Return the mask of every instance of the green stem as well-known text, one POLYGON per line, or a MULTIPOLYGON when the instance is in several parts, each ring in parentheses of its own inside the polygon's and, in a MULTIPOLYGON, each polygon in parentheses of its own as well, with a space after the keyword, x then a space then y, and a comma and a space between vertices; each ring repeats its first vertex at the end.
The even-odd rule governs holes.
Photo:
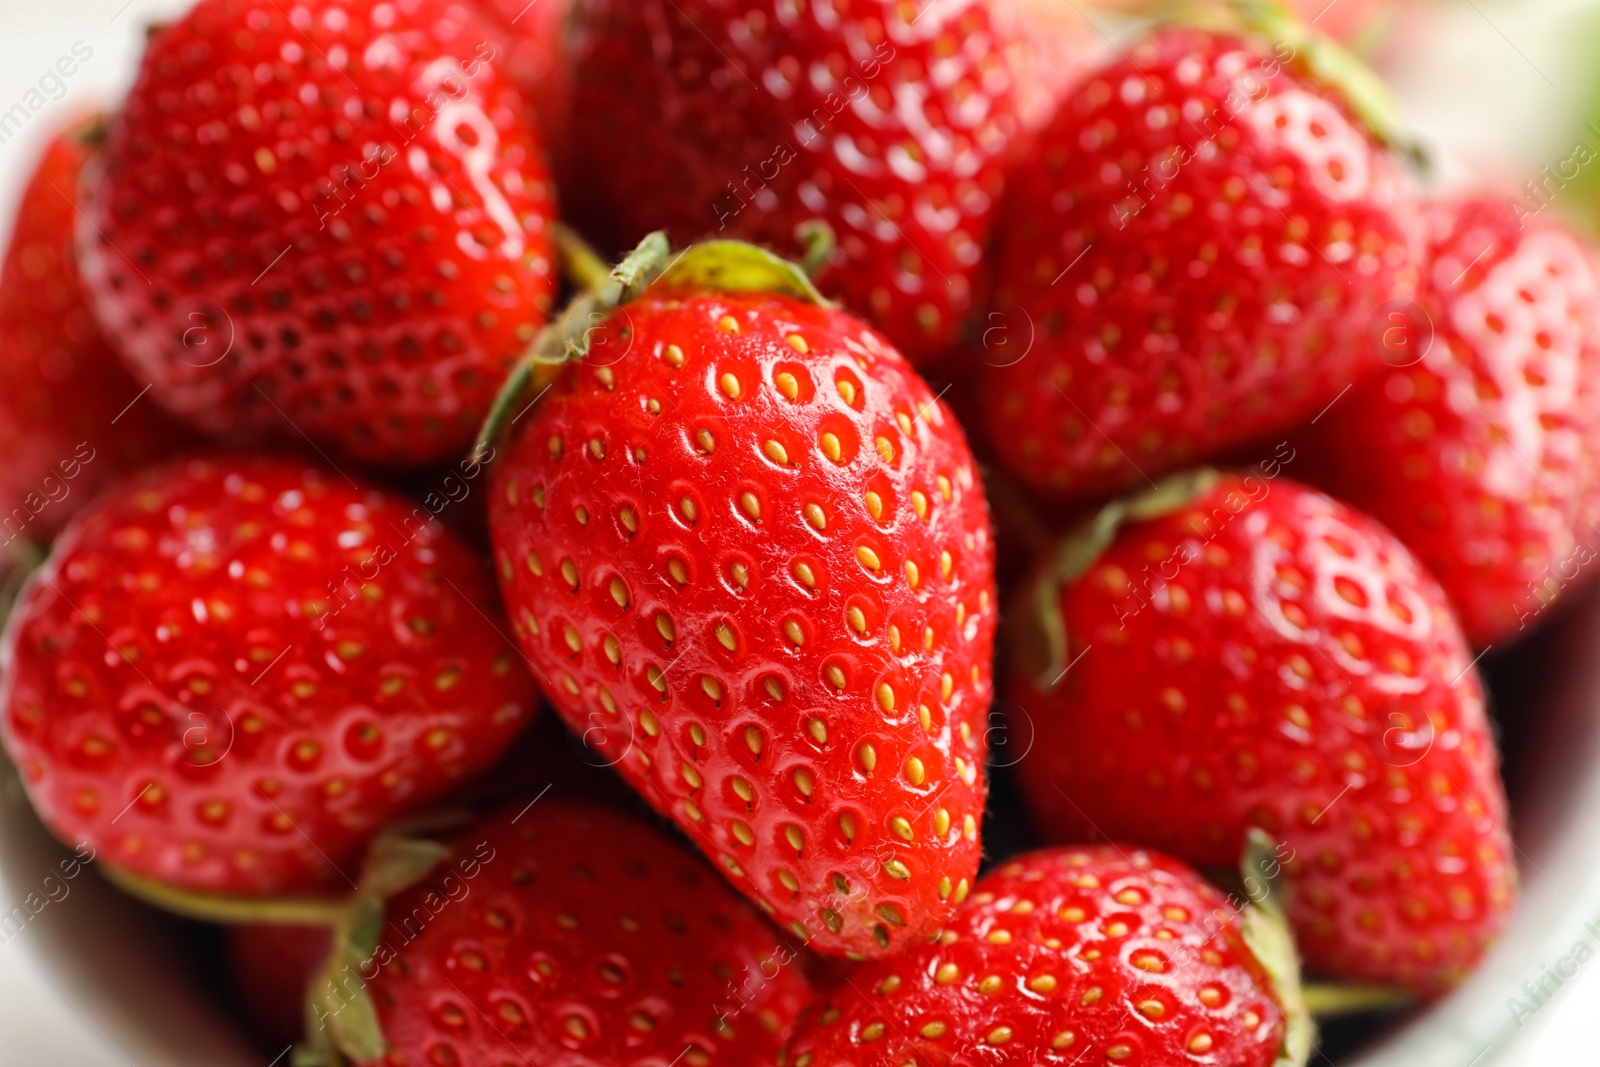
POLYGON ((1397 987, 1357 983, 1309 983, 1302 987, 1303 999, 1307 1008, 1314 1017, 1325 1018, 1387 1010, 1402 1007, 1410 1003, 1412 998, 1406 990, 1397 987))
POLYGON ((334 927, 342 920, 349 905, 345 899, 311 898, 253 898, 193 892, 164 885, 102 862, 98 866, 107 880, 129 894, 151 905, 184 917, 222 924, 256 924, 334 927))
POLYGON ((611 269, 603 259, 583 237, 567 225, 558 221, 551 226, 551 234, 560 255, 563 269, 569 279, 579 288, 585 290, 599 289, 611 279, 611 269))

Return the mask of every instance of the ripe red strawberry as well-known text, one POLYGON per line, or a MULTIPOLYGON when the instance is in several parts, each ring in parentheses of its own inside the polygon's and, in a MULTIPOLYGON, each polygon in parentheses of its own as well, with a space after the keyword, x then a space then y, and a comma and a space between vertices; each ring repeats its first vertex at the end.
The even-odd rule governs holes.
POLYGON ((1471 653, 1438 586, 1404 547, 1375 522, 1322 495, 1285 480, 1204 472, 1108 509, 1079 538, 1064 544, 1055 568, 1041 575, 1018 622, 1049 654, 1017 664, 1006 685, 1014 716, 1027 716, 1037 740, 1017 769, 1037 827, 1056 840, 1103 835, 1167 850, 1199 866, 1232 865, 1249 828, 1257 826, 1292 851, 1284 866, 1294 892, 1290 915, 1303 959, 1331 974, 1405 986, 1424 994, 1440 993, 1467 972, 1504 923, 1515 885, 1496 751, 1471 653))
POLYGON ((376 1064, 581 1064, 609 1067, 648 1063, 740 1066, 768 1062, 811 993, 793 946, 688 850, 630 818, 600 809, 547 801, 532 806, 520 801, 456 835, 452 855, 428 878, 388 903, 381 938, 357 977, 333 972, 318 1012, 355 1062, 376 1064), (381 1034, 349 1033, 348 1024, 362 1015, 351 996, 370 998, 381 1034))
POLYGON ((492 587, 471 550, 408 501, 351 485, 343 477, 288 460, 222 458, 190 461, 134 477, 71 523, 15 608, 0 654, 0 730, 38 813, 60 837, 92 844, 105 864, 166 887, 248 896, 347 888, 342 876, 370 837, 402 814, 428 803, 490 764, 534 710, 532 683, 491 617, 492 587))
POLYGON ((1397 167, 1333 89, 1304 70, 1312 49, 1178 27, 1156 31, 1080 84, 1042 136, 1034 160, 1012 179, 996 230, 999 283, 991 313, 1007 325, 1018 350, 979 378, 988 433, 1002 462, 1042 492, 1060 496, 1098 495, 1311 417, 1376 362, 1364 338, 1368 320, 1383 302, 1410 296, 1415 276, 1408 202, 1397 167))
POLYGON ((104 152, 103 173, 78 232, 86 279, 108 331, 159 402, 210 432, 248 432, 300 443, 302 433, 322 447, 368 463, 403 468, 451 458, 468 445, 509 369, 536 334, 555 290, 547 227, 554 211, 539 140, 527 121, 525 100, 495 67, 506 42, 465 0, 351 0, 308 6, 264 0, 205 0, 155 36, 104 152))
POLYGON ((1042 850, 1015 859, 986 875, 939 939, 910 948, 899 956, 858 965, 847 983, 808 1009, 779 1063, 895 1067, 909 1063, 934 1065, 1149 1064, 1215 1063, 1241 1067, 1267 1067, 1279 1061, 1279 1051, 1294 1035, 1272 978, 1247 943, 1240 919, 1224 897, 1185 865, 1158 853, 1105 847, 1042 850))
POLYGON ((660 280, 590 333, 595 344, 585 361, 569 366, 505 446, 496 471, 490 528, 513 626, 560 714, 659 810, 673 817, 743 890, 826 954, 879 955, 928 937, 966 893, 978 863, 992 636, 996 615, 988 510, 960 427, 903 358, 878 333, 846 314, 808 298, 803 274, 748 247, 721 243, 690 250, 660 280), (749 273, 767 270, 772 291, 756 291, 749 273), (741 291, 715 289, 714 277, 732 278, 741 291))
POLYGON ((1600 274, 1590 247, 1558 224, 1536 220, 1525 225, 1502 200, 1474 199, 1430 209, 1430 257, 1418 303, 1377 322, 1394 346, 1383 354, 1393 366, 1339 401, 1320 422, 1306 452, 1325 465, 1318 484, 1382 520, 1430 567, 1456 605, 1468 636, 1481 647, 1522 634, 1554 599, 1593 570, 1600 514, 1600 274))
POLYGON ((332 934, 326 927, 243 924, 226 927, 228 967, 236 990, 250 1018, 265 1039, 292 1044, 301 1040, 305 1029, 305 994, 328 960, 332 934))
POLYGON ((72 246, 79 177, 99 120, 87 120, 60 132, 50 143, 24 191, 0 276, 0 457, 0 554, 21 536, 46 543, 83 504, 122 475, 166 455, 183 445, 185 434, 141 393, 143 386, 127 375, 93 317, 81 284, 72 246))
POLYGON ((583 116, 561 156, 562 187, 574 219, 604 243, 621 249, 660 227, 679 243, 709 235, 759 241, 786 252, 799 250, 796 227, 818 218, 829 224, 839 243, 821 280, 824 289, 868 317, 913 360, 933 355, 952 342, 973 306, 1007 152, 1019 129, 1015 79, 1005 60, 1008 46, 986 0, 911 5, 892 0, 839 0, 826 4, 799 4, 786 0, 579 0, 574 26, 574 114, 583 116))

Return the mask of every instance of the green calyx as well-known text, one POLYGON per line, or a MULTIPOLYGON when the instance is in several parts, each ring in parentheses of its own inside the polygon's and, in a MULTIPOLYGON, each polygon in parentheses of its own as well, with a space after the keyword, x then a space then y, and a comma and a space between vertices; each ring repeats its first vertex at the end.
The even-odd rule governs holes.
MULTIPOLYGON (((555 232, 568 271, 586 287, 538 337, 500 391, 479 434, 472 453, 473 462, 485 463, 506 428, 527 408, 526 394, 553 381, 552 370, 587 358, 596 335, 618 309, 650 292, 704 290, 727 292, 777 292, 823 307, 834 306, 819 293, 805 267, 742 241, 714 240, 692 245, 673 257, 666 235, 660 231, 647 236, 621 263, 603 273, 597 256, 564 226, 555 232)), ((811 252, 824 245, 823 260, 831 250, 831 231, 811 230, 806 245, 811 252)))
POLYGON ((363 1063, 381 1061, 388 1049, 368 987, 385 919, 386 901, 422 879, 449 855, 449 847, 440 843, 388 833, 374 841, 355 894, 347 902, 334 926, 330 956, 308 991, 304 1009, 306 1044, 295 1051, 295 1067, 343 1067, 350 1062, 363 1063))
POLYGON ((1174 513, 1210 490, 1220 476, 1212 469, 1201 469, 1170 476, 1145 492, 1111 502, 1057 545, 1051 566, 1033 586, 1034 610, 1022 616, 1033 624, 1033 633, 1023 635, 1033 650, 1031 673, 1038 687, 1049 690, 1059 682, 1069 663, 1069 640, 1060 614, 1059 599, 1062 589, 1076 580, 1108 549, 1125 523, 1149 521, 1174 513))
POLYGON ((1226 0, 1189 5, 1181 20, 1214 32, 1255 34, 1291 50, 1294 62, 1319 82, 1334 89, 1381 143, 1423 166, 1428 159, 1421 144, 1404 132, 1397 105, 1385 82, 1360 58, 1304 21, 1282 0, 1226 0))
POLYGON ((256 924, 310 926, 334 926, 340 919, 348 902, 339 898, 255 898, 181 890, 134 874, 102 861, 96 865, 105 878, 121 890, 148 904, 183 917, 220 924, 256 924))
POLYGON ((1278 1004, 1285 1017, 1285 1035, 1274 1067, 1305 1067, 1316 1039, 1316 1026, 1302 994, 1299 962, 1287 921, 1287 890, 1283 883, 1277 843, 1263 831, 1254 827, 1247 836, 1240 871, 1247 900, 1241 914, 1243 938, 1253 954, 1269 975, 1278 1004))

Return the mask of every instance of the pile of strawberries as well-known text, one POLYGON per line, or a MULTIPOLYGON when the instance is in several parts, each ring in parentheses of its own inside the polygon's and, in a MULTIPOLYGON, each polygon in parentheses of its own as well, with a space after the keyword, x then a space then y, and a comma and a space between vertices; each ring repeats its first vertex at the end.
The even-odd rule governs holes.
POLYGON ((1531 631, 1586 578, 1600 535, 1600 276, 1594 251, 1551 217, 1526 218, 1491 191, 1431 189, 1373 74, 1275 4, 1219 4, 1106 41, 1060 5, 1031 0, 203 0, 151 38, 122 106, 59 133, 25 193, 0 279, 0 538, 21 585, 0 647, 0 733, 40 819, 108 879, 154 905, 228 927, 236 979, 263 1032, 298 1042, 296 1064, 591 1067, 1302 1064, 1313 1051, 1313 1014, 1439 998, 1477 965, 1513 907, 1517 869, 1478 657, 1531 631), (987 811, 991 774, 1021 803, 987 811))

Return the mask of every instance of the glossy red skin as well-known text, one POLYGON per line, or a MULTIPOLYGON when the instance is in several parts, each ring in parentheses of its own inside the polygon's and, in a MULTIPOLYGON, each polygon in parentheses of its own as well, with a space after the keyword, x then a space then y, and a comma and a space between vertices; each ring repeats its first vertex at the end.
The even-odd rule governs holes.
POLYGON ((705 236, 742 238, 797 256, 796 225, 821 218, 833 228, 839 244, 819 284, 870 320, 914 361, 930 358, 951 344, 981 293, 984 257, 1008 151, 1019 130, 1017 91, 999 26, 984 0, 964 0, 912 8, 893 0, 845 0, 825 5, 778 0, 581 0, 576 10, 574 114, 582 116, 558 167, 572 218, 608 246, 619 250, 661 227, 679 244, 705 236))
POLYGON ((494 618, 493 588, 472 551, 406 500, 353 487, 337 474, 290 460, 219 458, 186 461, 138 476, 106 495, 70 525, 19 601, 0 649, 0 728, 37 812, 61 838, 91 843, 106 863, 181 889, 251 895, 347 889, 366 840, 400 816, 433 801, 494 762, 536 706, 532 683, 494 618))
POLYGON ((506 45, 496 29, 460 0, 347 0, 319 5, 320 19, 269 0, 204 0, 153 38, 134 87, 108 136, 103 171, 77 231, 87 285, 125 360, 162 404, 205 430, 279 439, 299 447, 304 435, 335 456, 398 469, 447 460, 466 450, 509 369, 545 322, 556 285, 547 225, 555 213, 540 142, 527 119, 525 99, 495 67, 506 45), (393 26, 379 30, 372 20, 393 16, 393 26))
POLYGON ((1380 519, 1423 560, 1451 596, 1470 639, 1480 647, 1515 640, 1544 618, 1544 609, 1593 573, 1600 514, 1600 274, 1591 247, 1556 222, 1524 220, 1504 200, 1476 199, 1434 206, 1430 211, 1430 259, 1415 314, 1399 311, 1395 329, 1417 326, 1409 343, 1388 356, 1396 364, 1334 405, 1307 446, 1321 469, 1320 486, 1380 519))
POLYGON ((262 1036, 275 1042, 296 1043, 304 1036, 306 994, 314 977, 327 962, 332 943, 329 928, 241 924, 226 927, 227 957, 234 985, 252 1022, 259 1028, 262 1036))
POLYGON ((942 937, 892 958, 857 965, 847 985, 818 1001, 802 1020, 782 1062, 793 1064, 809 1053, 813 1067, 897 1067, 904 1063, 1030 1067, 1043 1063, 1227 1064, 1233 1067, 1267 1067, 1274 1062, 1285 1035, 1285 1021, 1269 977, 1244 942, 1237 913, 1224 897, 1187 866, 1161 854, 1114 846, 1045 849, 1015 858, 984 877, 942 937))
POLYGON ((1332 93, 1252 42, 1186 29, 1157 31, 1080 84, 1040 139, 1034 161, 1012 177, 996 231, 998 285, 990 316, 1015 340, 979 379, 986 429, 1000 461, 1042 493, 1063 498, 1101 495, 1307 419, 1377 364, 1365 337, 1370 317, 1384 301, 1409 298, 1415 287, 1415 229, 1400 171, 1332 93), (1339 181, 1329 177, 1333 161, 1343 168, 1339 181), (1229 122, 1229 99, 1240 105, 1229 122))
POLYGON ((1334 976, 1402 985, 1427 996, 1440 992, 1464 976, 1505 922, 1516 882, 1497 754, 1472 656, 1440 588, 1406 549, 1376 522, 1289 480, 1229 475, 1189 505, 1160 519, 1121 528, 1112 546, 1052 601, 1069 638, 1069 661, 1081 655, 1052 690, 1017 669, 1007 677, 1008 714, 1030 721, 1036 742, 1016 768, 1037 827, 1055 841, 1103 836, 1163 848, 1200 867, 1236 868, 1248 827, 1261 827, 1292 852, 1284 866, 1293 888, 1291 919, 1303 961, 1334 976))
POLYGON ((125 371, 94 318, 79 277, 72 244, 79 174, 92 149, 87 141, 94 119, 60 131, 50 143, 22 194, 0 276, 0 457, 0 556, 20 537, 46 543, 92 496, 128 472, 171 454, 185 444, 188 435, 146 398, 139 399, 142 387, 125 371))
POLYGON ((978 866, 995 605, 989 512, 960 428, 904 359, 870 328, 846 314, 773 294, 668 293, 655 292, 619 311, 589 362, 569 368, 506 444, 495 474, 491 527, 505 598, 521 644, 562 718, 786 927, 804 930, 820 953, 878 955, 930 936, 970 885, 978 866), (821 450, 824 432, 841 442, 837 463, 821 450), (822 509, 825 527, 818 531, 803 515, 812 504, 822 509), (796 400, 779 391, 778 374, 794 376, 796 400), (767 441, 783 446, 786 464, 768 458, 767 441), (879 570, 869 571, 857 548, 875 552, 879 570), (868 513, 868 492, 879 494, 880 521, 868 513), (796 771, 812 775, 811 796, 797 785, 796 771), (739 382, 735 399, 720 384, 727 374, 739 382), (785 836, 792 826, 804 835, 800 851, 785 836), (759 504, 759 523, 745 508, 746 493, 759 504), (621 517, 626 506, 639 528, 630 534, 621 517), (669 363, 669 344, 682 350, 682 366, 669 363), (724 624, 735 647, 728 649, 715 633, 724 624), (894 456, 886 463, 875 442, 880 436, 894 456), (803 640, 797 647, 784 630, 792 622, 803 640), (837 381, 853 383, 853 406, 837 381), (664 694, 649 679, 664 671, 664 694))
POLYGON ((543 1067, 615 1067, 683 1061, 733 1067, 768 1062, 811 993, 791 943, 681 844, 626 816, 598 808, 521 800, 457 835, 454 854, 433 876, 389 903, 385 938, 371 960, 378 972, 368 985, 390 1048, 383 1067, 428 1067, 439 1064, 535 1063, 543 1067))
POLYGON ((572 68, 566 52, 566 37, 574 0, 478 0, 478 5, 485 15, 496 22, 509 42, 508 75, 524 93, 535 116, 544 143, 552 146, 562 144, 567 134, 572 104, 572 68))

